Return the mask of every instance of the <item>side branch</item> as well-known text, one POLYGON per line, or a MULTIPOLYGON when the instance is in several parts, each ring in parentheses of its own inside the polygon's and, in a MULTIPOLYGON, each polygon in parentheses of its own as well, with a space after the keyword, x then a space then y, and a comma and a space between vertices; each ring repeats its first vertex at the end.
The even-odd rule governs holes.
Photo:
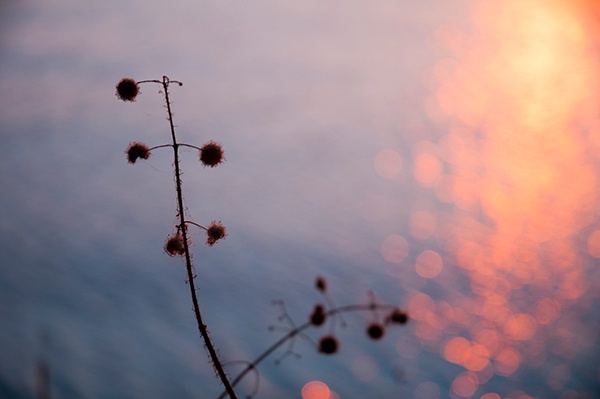
POLYGON ((173 147, 173 144, 163 144, 165 145, 160 145, 149 148, 148 147, 148 151, 151 151, 155 149, 167 147, 173 147))
MULTIPOLYGON (((254 370, 257 366, 277 349, 289 340, 292 339, 310 327, 316 326, 313 322, 309 321, 291 330, 269 347, 253 361, 248 363, 248 365, 231 381, 231 385, 235 386, 250 372, 254 370)), ((328 316, 334 316, 334 315, 348 312, 361 311, 386 310, 391 310, 392 312, 390 321, 402 324, 407 321, 405 320, 402 322, 397 320, 393 320, 394 316, 399 314, 406 315, 406 314, 393 305, 385 304, 369 303, 371 304, 362 304, 341 306, 330 310, 325 313, 328 316)), ((225 391, 217 399, 222 399, 226 397, 229 392, 225 391)))
POLYGON ((184 146, 192 148, 197 150, 201 151, 203 150, 199 147, 194 145, 183 143, 179 143, 180 146, 184 146))

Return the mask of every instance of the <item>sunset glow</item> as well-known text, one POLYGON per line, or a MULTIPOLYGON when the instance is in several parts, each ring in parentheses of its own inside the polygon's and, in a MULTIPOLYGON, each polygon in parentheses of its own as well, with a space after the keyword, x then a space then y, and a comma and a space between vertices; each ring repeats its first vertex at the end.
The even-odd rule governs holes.
MULTIPOLYGON (((598 227, 598 125, 600 62, 593 52, 598 44, 598 19, 600 7, 588 1, 530 1, 478 2, 472 9, 473 30, 469 33, 446 26, 438 30, 437 40, 452 56, 438 62, 429 75, 436 81, 435 104, 430 115, 435 120, 448 122, 447 132, 437 143, 419 142, 413 148, 413 177, 422 186, 432 188, 440 201, 453 205, 451 235, 446 238, 455 264, 469 280, 472 294, 448 302, 450 322, 442 323, 439 301, 423 293, 413 293, 407 298, 412 315, 416 320, 414 334, 423 342, 437 340, 443 358, 466 369, 452 383, 449 394, 453 397, 468 398, 490 378, 489 371, 499 376, 512 376, 524 364, 541 364, 551 341, 553 354, 567 358, 585 347, 576 344, 568 329, 560 328, 562 315, 592 288, 586 278, 595 258, 600 257, 600 231, 598 227), (449 323, 461 328, 448 337, 443 328, 449 323)), ((411 235, 417 239, 429 238, 441 225, 431 213, 419 211, 412 215, 410 223, 411 235)), ((436 277, 443 268, 441 257, 435 251, 426 251, 417 257, 415 267, 419 276, 428 279, 436 277)), ((567 375, 570 369, 566 366, 560 372, 567 375)))

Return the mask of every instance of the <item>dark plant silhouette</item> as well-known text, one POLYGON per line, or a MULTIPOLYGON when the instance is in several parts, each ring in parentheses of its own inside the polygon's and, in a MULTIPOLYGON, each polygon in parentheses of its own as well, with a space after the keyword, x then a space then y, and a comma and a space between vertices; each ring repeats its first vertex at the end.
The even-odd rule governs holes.
MULTIPOLYGON (((284 328, 287 332, 277 341, 268 348, 252 362, 245 362, 246 366, 232 381, 233 386, 240 382, 248 373, 256 371, 259 364, 280 347, 287 343, 288 348, 276 362, 280 362, 289 355, 299 356, 293 352, 293 347, 296 337, 303 336, 305 330, 312 328, 319 328, 329 321, 330 325, 329 331, 321 337, 315 346, 317 351, 325 355, 332 355, 340 351, 340 344, 334 333, 337 322, 336 317, 348 312, 366 311, 372 313, 377 318, 379 312, 386 312, 385 324, 377 324, 381 331, 381 337, 374 337, 369 334, 370 338, 375 340, 381 338, 387 325, 402 325, 408 322, 408 314, 392 305, 379 303, 373 299, 368 304, 359 304, 335 307, 332 300, 328 297, 326 280, 319 276, 316 281, 316 287, 328 300, 332 307, 327 311, 324 305, 320 304, 315 305, 308 321, 300 325, 296 325, 286 309, 283 301, 274 301, 274 304, 279 306, 281 310, 280 321, 287 321, 289 328, 284 328)), ((218 399, 226 398, 227 392, 223 392, 218 399)), ((271 326, 271 330, 280 329, 280 327, 271 326)), ((342 328, 346 325, 342 319, 342 328)))
MULTIPOLYGON (((171 143, 151 147, 139 142, 130 143, 126 151, 127 161, 133 165, 138 159, 148 160, 152 151, 159 148, 171 147, 173 151, 175 183, 177 198, 177 217, 176 232, 169 236, 164 245, 165 252, 171 256, 181 256, 185 262, 187 277, 197 326, 217 375, 226 390, 218 397, 237 399, 234 388, 249 372, 257 372, 257 366, 283 344, 288 343, 288 349, 277 362, 291 354, 296 355, 292 350, 296 337, 303 336, 304 329, 313 328, 320 328, 326 324, 330 325, 330 331, 322 336, 316 345, 318 352, 331 356, 340 350, 340 345, 334 331, 339 316, 345 312, 368 311, 374 314, 375 320, 367 326, 367 335, 372 339, 377 340, 383 337, 386 327, 393 324, 405 324, 408 320, 407 313, 391 305, 381 304, 372 299, 370 303, 335 307, 327 291, 327 283, 324 277, 317 277, 315 287, 323 296, 327 305, 319 303, 315 305, 306 322, 297 326, 285 309, 283 301, 274 302, 281 307, 282 313, 278 320, 288 322, 287 333, 268 348, 252 362, 242 362, 247 365, 235 378, 230 379, 212 341, 207 327, 203 320, 196 292, 194 267, 191 259, 188 226, 193 225, 206 231, 206 245, 211 246, 227 236, 226 227, 220 222, 212 221, 207 227, 188 219, 183 203, 183 196, 179 152, 180 146, 189 147, 199 151, 199 158, 203 165, 213 168, 225 161, 223 148, 219 143, 212 140, 200 147, 178 142, 175 132, 169 89, 171 84, 182 86, 181 82, 163 76, 162 80, 150 80, 136 81, 130 78, 124 78, 116 86, 116 94, 119 99, 128 102, 134 102, 140 93, 139 84, 154 83, 162 86, 168 117, 171 136, 171 143), (378 321, 379 311, 386 311, 386 316, 382 324, 378 321)), ((342 326, 346 325, 342 318, 342 326)))
MULTIPOLYGON (((139 84, 146 83, 156 83, 162 85, 167 110, 172 142, 167 144, 150 148, 141 143, 132 143, 127 150, 128 161, 132 163, 139 158, 145 159, 149 157, 151 150, 161 147, 172 147, 174 156, 174 166, 177 200, 177 214, 179 222, 176 227, 177 233, 169 237, 165 245, 165 251, 172 256, 179 255, 183 256, 185 260, 189 286, 195 315, 199 331, 203 339, 213 365, 217 374, 231 398, 237 398, 211 339, 207 327, 203 321, 196 293, 194 280, 195 274, 190 254, 187 230, 188 221, 185 217, 185 209, 183 205, 182 183, 179 156, 179 146, 185 146, 195 148, 200 151, 200 158, 207 165, 213 167, 223 161, 223 151, 217 143, 211 141, 206 146, 210 146, 208 161, 202 159, 202 154, 206 151, 192 145, 179 143, 176 137, 169 95, 169 87, 171 83, 182 85, 179 81, 170 80, 166 75, 162 80, 152 80, 138 81, 128 78, 122 79, 116 86, 118 97, 124 101, 134 101, 139 92, 139 84)), ((225 229, 220 225, 220 234, 216 235, 209 232, 207 241, 212 245, 220 238, 225 237, 225 229)))

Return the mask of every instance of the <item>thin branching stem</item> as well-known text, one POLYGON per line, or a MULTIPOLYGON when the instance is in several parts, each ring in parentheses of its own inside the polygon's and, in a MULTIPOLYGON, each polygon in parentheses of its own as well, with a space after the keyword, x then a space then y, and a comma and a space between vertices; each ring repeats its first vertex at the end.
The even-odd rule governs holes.
POLYGON ((186 220, 185 223, 194 225, 202 229, 207 230, 207 227, 204 226, 192 221, 186 220))
POLYGON ((183 143, 179 143, 180 146, 184 146, 196 149, 197 150, 201 151, 201 148, 194 145, 183 143))
POLYGON ((163 144, 165 145, 160 145, 149 148, 148 151, 151 151, 155 149, 167 147, 173 147, 173 144, 163 144))
POLYGON ((220 359, 210 337, 207 327, 204 323, 201 314, 194 281, 195 275, 193 268, 189 247, 183 202, 181 173, 179 163, 179 154, 178 150, 180 145, 177 141, 175 131, 168 88, 170 82, 175 82, 181 85, 181 83, 176 81, 170 81, 167 76, 163 76, 162 82, 152 80, 151 82, 158 82, 162 84, 166 103, 172 139, 172 145, 174 153, 174 160, 175 178, 177 197, 177 211, 180 223, 179 225, 183 240, 185 262, 188 276, 188 281, 195 315, 200 333, 204 341, 214 367, 225 388, 227 394, 232 399, 237 399, 235 391, 226 374, 220 359))
MULTIPOLYGON (((197 146, 185 143, 177 143, 177 145, 181 147, 182 146, 188 147, 201 151, 201 148, 197 146)), ((151 147, 147 150, 151 151, 155 149, 167 147, 173 147, 173 144, 172 144, 168 143, 170 144, 165 144, 151 147)))
MULTIPOLYGON (((269 347, 253 361, 248 363, 248 366, 237 375, 231 382, 231 386, 236 386, 248 373, 256 369, 257 366, 277 349, 289 340, 294 338, 305 330, 315 326, 309 321, 292 329, 269 347)), ((370 311, 380 309, 396 309, 394 305, 371 303, 369 304, 361 304, 341 306, 330 310, 325 313, 328 317, 347 312, 362 311, 370 311)), ((217 399, 222 399, 226 397, 229 392, 225 391, 217 399)))

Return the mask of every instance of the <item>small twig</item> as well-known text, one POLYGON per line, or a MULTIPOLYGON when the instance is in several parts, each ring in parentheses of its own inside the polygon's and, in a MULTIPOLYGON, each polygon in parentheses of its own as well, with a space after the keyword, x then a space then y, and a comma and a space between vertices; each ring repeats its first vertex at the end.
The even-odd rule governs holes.
POLYGON ((196 226, 205 230, 207 230, 207 227, 204 226, 195 222, 189 220, 185 220, 184 223, 189 224, 195 225, 196 226))
MULTIPOLYGON (((277 341, 269 347, 234 378, 231 381, 231 385, 234 387, 244 378, 247 373, 254 369, 264 360, 287 341, 295 338, 295 336, 307 329, 315 326, 309 321, 291 330, 277 341)), ((394 310, 398 308, 394 306, 386 304, 377 304, 372 303, 368 304, 362 304, 341 306, 330 310, 326 312, 326 316, 333 316, 339 313, 353 312, 356 311, 371 311, 379 309, 383 309, 394 310)), ((225 390, 217 399, 222 399, 226 397, 228 393, 225 390)))
POLYGON ((173 147, 173 144, 163 144, 165 145, 160 145, 149 148, 148 151, 151 151, 155 149, 166 147, 173 147))
POLYGON ((201 148, 194 145, 183 143, 179 143, 180 146, 184 146, 188 147, 201 151, 201 148))

